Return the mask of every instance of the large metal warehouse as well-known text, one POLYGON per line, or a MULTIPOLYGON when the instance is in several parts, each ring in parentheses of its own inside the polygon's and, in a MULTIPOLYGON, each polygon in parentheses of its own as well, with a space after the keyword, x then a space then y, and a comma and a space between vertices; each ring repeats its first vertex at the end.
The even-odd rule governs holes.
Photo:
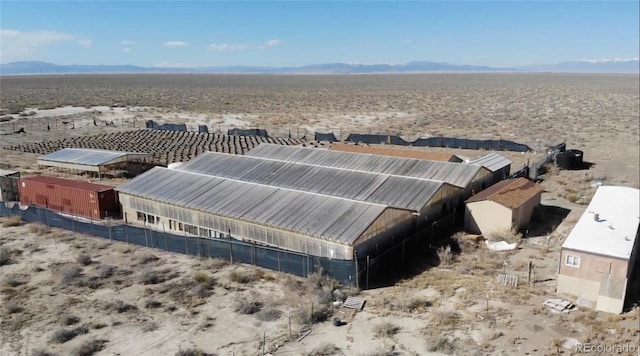
POLYGON ((124 215, 130 220, 138 220, 149 226, 169 231, 206 237, 231 237, 252 241, 312 255, 346 260, 353 259, 355 249, 367 249, 381 241, 400 237, 413 225, 414 217, 411 211, 392 208, 386 205, 376 204, 326 195, 276 187, 178 170, 156 167, 125 184, 117 188, 124 215))
POLYGON ((317 149, 297 146, 284 146, 269 144, 261 144, 246 154, 249 156, 288 162, 294 162, 318 166, 337 168, 346 170, 384 174, 406 177, 441 181, 463 189, 462 197, 467 198, 475 192, 479 192, 492 184, 493 176, 490 170, 480 165, 448 162, 432 161, 399 157, 384 156, 317 149))
POLYGON ((129 220, 162 231, 206 237, 229 237, 264 244, 311 255, 340 259, 353 259, 355 255, 378 254, 444 216, 449 216, 475 189, 482 190, 492 179, 491 171, 476 165, 313 149, 262 144, 244 156, 207 152, 174 169, 157 167, 117 188, 125 217, 129 220))
POLYGON ((71 172, 96 172, 100 178, 105 172, 111 172, 115 170, 127 170, 130 163, 149 158, 151 155, 146 153, 114 151, 93 149, 65 148, 37 158, 38 166, 51 167, 71 172))
POLYGON ((285 162, 255 157, 209 152, 202 154, 178 168, 180 170, 242 181, 327 195, 388 206, 394 208, 411 211, 417 218, 416 227, 423 226, 427 221, 441 215, 443 205, 459 196, 461 188, 439 181, 333 168, 292 162, 285 162))

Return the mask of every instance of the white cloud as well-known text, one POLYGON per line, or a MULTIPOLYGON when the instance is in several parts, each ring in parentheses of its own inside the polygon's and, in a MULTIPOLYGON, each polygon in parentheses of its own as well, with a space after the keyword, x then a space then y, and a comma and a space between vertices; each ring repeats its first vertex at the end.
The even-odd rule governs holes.
POLYGON ((262 45, 257 48, 264 49, 279 46, 283 44, 283 41, 282 41, 278 39, 273 39, 268 41, 263 45, 262 45))
POLYGON ((210 50, 223 51, 241 51, 246 49, 248 47, 244 44, 212 44, 208 47, 210 50))
POLYGON ((136 44, 136 41, 126 40, 124 40, 120 42, 122 45, 127 46, 131 46, 136 44))
POLYGON ((77 39, 77 44, 88 48, 92 46, 93 44, 92 40, 88 39, 79 39, 78 41, 77 39))
POLYGON ((187 47, 188 45, 188 43, 183 41, 168 41, 164 43, 163 42, 163 46, 168 47, 187 47))
POLYGON ((618 58, 598 59, 581 59, 580 61, 584 62, 595 63, 609 63, 630 62, 635 62, 639 61, 639 60, 638 56, 634 58, 618 58))
POLYGON ((74 42, 79 45, 86 47, 91 47, 92 43, 90 39, 75 35, 53 31, 21 31, 9 29, 0 29, 0 51, 1 55, 0 62, 5 63, 20 60, 34 59, 38 55, 38 50, 44 47, 58 43, 70 43, 74 42))
POLYGON ((128 48, 123 48, 123 49, 122 51, 126 53, 128 52, 132 52, 133 50, 134 49, 130 48, 126 47, 128 48))

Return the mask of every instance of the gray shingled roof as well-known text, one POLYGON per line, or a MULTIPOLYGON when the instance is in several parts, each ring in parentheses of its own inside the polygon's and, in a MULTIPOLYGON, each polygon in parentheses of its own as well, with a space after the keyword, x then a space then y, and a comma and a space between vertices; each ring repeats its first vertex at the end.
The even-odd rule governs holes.
POLYGON ((268 144, 261 144, 247 153, 248 156, 265 158, 289 162, 295 162, 313 165, 359 171, 441 181, 464 189, 471 183, 480 170, 486 169, 479 165, 436 161, 431 161, 416 159, 334 151, 296 146, 284 146, 268 144))
POLYGON ((255 157, 209 152, 202 154, 181 166, 177 169, 182 170, 278 187, 286 188, 386 205, 396 208, 410 210, 418 212, 426 206, 445 183, 436 181, 365 172, 344 170, 335 168, 316 166, 292 162, 286 162, 255 157))
POLYGON ((387 206, 317 194, 245 182, 189 172, 156 167, 115 189, 121 193, 153 200, 163 203, 268 226, 300 233, 344 244, 351 244, 374 222, 387 206))

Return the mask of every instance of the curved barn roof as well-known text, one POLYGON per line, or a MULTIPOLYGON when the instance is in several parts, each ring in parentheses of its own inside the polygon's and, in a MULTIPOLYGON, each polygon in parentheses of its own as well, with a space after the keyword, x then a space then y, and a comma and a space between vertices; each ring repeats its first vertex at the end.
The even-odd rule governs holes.
POLYGON ((357 171, 441 181, 465 189, 481 170, 489 171, 480 165, 433 161, 407 158, 325 150, 295 146, 284 146, 268 144, 261 144, 247 153, 249 156, 328 167, 357 171))
POLYGON ((329 167, 311 165, 294 162, 287 162, 261 158, 210 152, 206 152, 179 167, 180 170, 239 180, 249 182, 328 195, 372 203, 387 205, 391 207, 419 212, 425 207, 446 183, 437 181, 366 172, 345 170, 329 167))
POLYGON ((63 168, 78 169, 89 171, 99 171, 99 167, 128 161, 133 159, 137 159, 149 157, 150 155, 146 153, 113 151, 93 149, 65 148, 40 157, 37 160, 39 165, 51 166, 63 168))
POLYGON ((384 205, 375 204, 300 191, 246 182, 160 167, 156 167, 115 189, 121 193, 152 200, 167 204, 199 211, 291 231, 344 244, 352 244, 388 207, 384 205))

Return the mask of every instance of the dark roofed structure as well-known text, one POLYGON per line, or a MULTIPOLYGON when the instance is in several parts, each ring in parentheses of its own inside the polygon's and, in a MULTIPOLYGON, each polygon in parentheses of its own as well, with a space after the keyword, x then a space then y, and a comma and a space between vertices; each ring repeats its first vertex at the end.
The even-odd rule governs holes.
POLYGON ((511 180, 507 180, 499 182, 475 195, 471 197, 466 201, 467 203, 476 202, 484 200, 488 200, 493 201, 502 205, 513 209, 518 208, 534 196, 544 190, 541 186, 524 178, 518 178, 511 180))
POLYGON ((430 151, 427 151, 419 149, 401 148, 387 145, 366 145, 344 144, 337 144, 330 146, 330 150, 346 152, 363 153, 386 156, 410 158, 435 161, 451 162, 462 163, 462 159, 451 153, 430 151))

